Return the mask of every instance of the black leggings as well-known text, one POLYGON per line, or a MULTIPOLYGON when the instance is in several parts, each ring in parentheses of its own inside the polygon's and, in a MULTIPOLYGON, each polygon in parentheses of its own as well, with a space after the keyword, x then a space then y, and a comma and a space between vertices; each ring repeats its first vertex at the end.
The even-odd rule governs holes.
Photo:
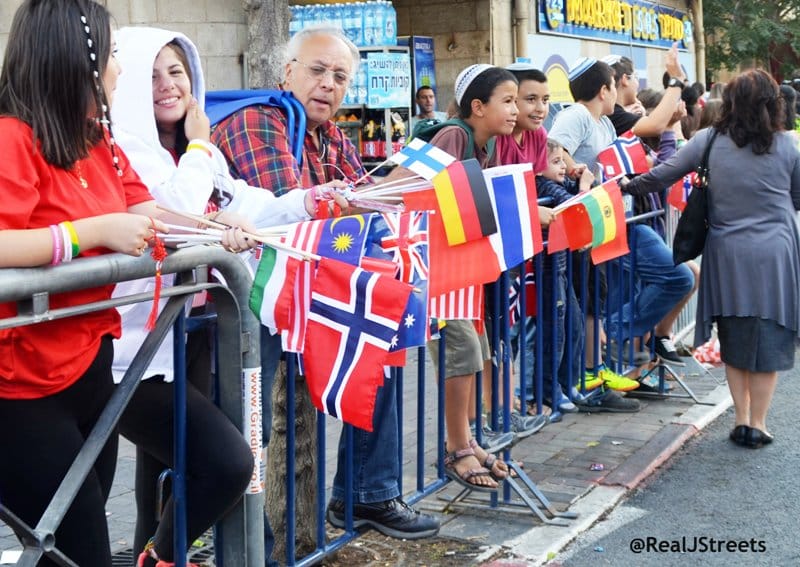
MULTIPOLYGON (((113 345, 110 337, 104 337, 95 360, 81 378, 69 388, 48 397, 30 400, 0 399, 0 501, 31 527, 36 525, 114 390, 112 373, 113 345)), ((79 566, 111 566, 111 557, 105 507, 112 484, 116 463, 118 436, 113 432, 55 534, 57 547, 79 566)), ((39 566, 52 566, 53 562, 43 558, 39 566)))
MULTIPOLYGON (((200 536, 239 500, 250 480, 254 465, 249 446, 241 433, 208 397, 211 372, 207 332, 199 331, 190 334, 187 342, 188 378, 187 388, 186 491, 187 519, 187 541, 191 543, 200 536)), ((156 481, 161 472, 173 465, 173 384, 164 382, 159 376, 142 381, 120 420, 120 432, 137 446, 135 491, 137 508, 137 521, 134 542, 134 562, 150 537, 154 537, 155 549, 160 558, 169 561, 173 561, 173 507, 171 497, 165 504, 161 518, 157 518, 156 481)))

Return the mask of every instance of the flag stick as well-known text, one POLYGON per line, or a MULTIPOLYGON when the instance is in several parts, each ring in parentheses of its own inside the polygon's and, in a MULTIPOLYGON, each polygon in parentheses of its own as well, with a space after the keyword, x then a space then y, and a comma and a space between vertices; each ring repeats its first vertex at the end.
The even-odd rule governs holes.
MULTIPOLYGON (((243 234, 247 237, 277 249, 292 253, 299 256, 305 260, 320 260, 321 256, 298 249, 272 238, 243 231, 243 234)), ((231 228, 230 226, 207 219, 204 217, 167 208, 157 204, 159 209, 163 210, 172 214, 195 221, 202 224, 216 228, 227 229, 231 228)))

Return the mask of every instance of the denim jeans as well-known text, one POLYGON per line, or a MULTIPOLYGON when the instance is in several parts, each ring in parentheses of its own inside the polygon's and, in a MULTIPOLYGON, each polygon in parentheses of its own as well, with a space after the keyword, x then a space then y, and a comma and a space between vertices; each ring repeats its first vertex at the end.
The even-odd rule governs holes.
MULTIPOLYGON (((354 502, 366 504, 393 499, 400 495, 398 482, 400 471, 398 456, 399 438, 395 381, 387 376, 382 387, 378 387, 373 417, 373 433, 353 427, 353 457, 352 464, 353 476, 352 485, 354 502)), ((339 439, 337 470, 334 479, 332 494, 335 499, 345 499, 346 428, 339 439)))
MULTIPOLYGON (((543 390, 545 399, 551 400, 558 397, 557 386, 552 376, 557 376, 557 383, 567 391, 571 384, 576 385, 580 379, 582 370, 580 362, 584 336, 584 319, 571 283, 567 279, 565 269, 556 269, 555 280, 550 257, 546 257, 539 289, 543 298, 543 311, 541 315, 542 361, 543 390), (569 340, 571 345, 571 357, 566 357, 567 331, 566 318, 569 314, 571 325, 569 340)), ((533 383, 535 355, 535 344, 537 325, 537 319, 532 317, 526 320, 524 353, 528 375, 525 380, 526 400, 533 400, 533 383)))
POLYGON ((631 255, 624 256, 620 262, 612 262, 608 263, 607 332, 610 339, 628 339, 641 336, 649 331, 684 297, 690 292, 694 284, 694 276, 690 268, 684 264, 674 266, 671 250, 650 226, 642 224, 636 224, 631 227, 631 243, 635 247, 634 286, 632 301, 622 304, 622 319, 619 315, 620 294, 618 286, 620 270, 622 274, 622 301, 631 296, 629 289, 629 278, 631 267, 631 255), (632 320, 632 332, 628 331, 632 320))

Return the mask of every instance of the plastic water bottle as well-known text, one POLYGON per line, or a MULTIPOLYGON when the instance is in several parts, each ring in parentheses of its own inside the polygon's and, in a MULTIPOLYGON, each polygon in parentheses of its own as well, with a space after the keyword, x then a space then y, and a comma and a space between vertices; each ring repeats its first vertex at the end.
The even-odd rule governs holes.
POLYGON ((290 37, 294 35, 303 28, 303 12, 304 6, 289 6, 291 17, 289 24, 289 33, 290 37))
POLYGON ((375 40, 375 17, 374 2, 366 2, 364 5, 364 16, 363 20, 364 24, 364 45, 369 46, 376 45, 375 40))
POLYGON ((393 46, 397 44, 397 18, 396 11, 393 6, 391 1, 385 1, 384 11, 385 15, 385 33, 384 44, 393 46))
POLYGON ((308 26, 317 25, 319 18, 319 14, 318 5, 311 4, 306 6, 303 12, 303 25, 308 26))
POLYGON ((384 2, 381 0, 376 0, 374 3, 375 19, 374 45, 384 45, 385 41, 384 34, 385 27, 384 23, 385 15, 384 2))

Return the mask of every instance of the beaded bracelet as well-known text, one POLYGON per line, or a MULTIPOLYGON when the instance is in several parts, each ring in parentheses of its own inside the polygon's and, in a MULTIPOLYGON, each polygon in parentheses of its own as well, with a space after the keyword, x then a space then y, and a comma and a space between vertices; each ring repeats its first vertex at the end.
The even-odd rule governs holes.
POLYGON ((60 224, 66 227, 66 229, 69 235, 69 241, 71 244, 71 254, 72 258, 77 257, 80 252, 79 239, 76 231, 73 225, 70 221, 66 221, 60 224))
POLYGON ((51 234, 53 244, 53 248, 51 265, 56 265, 61 262, 62 258, 62 236, 60 231, 57 225, 50 225, 49 227, 51 234))

